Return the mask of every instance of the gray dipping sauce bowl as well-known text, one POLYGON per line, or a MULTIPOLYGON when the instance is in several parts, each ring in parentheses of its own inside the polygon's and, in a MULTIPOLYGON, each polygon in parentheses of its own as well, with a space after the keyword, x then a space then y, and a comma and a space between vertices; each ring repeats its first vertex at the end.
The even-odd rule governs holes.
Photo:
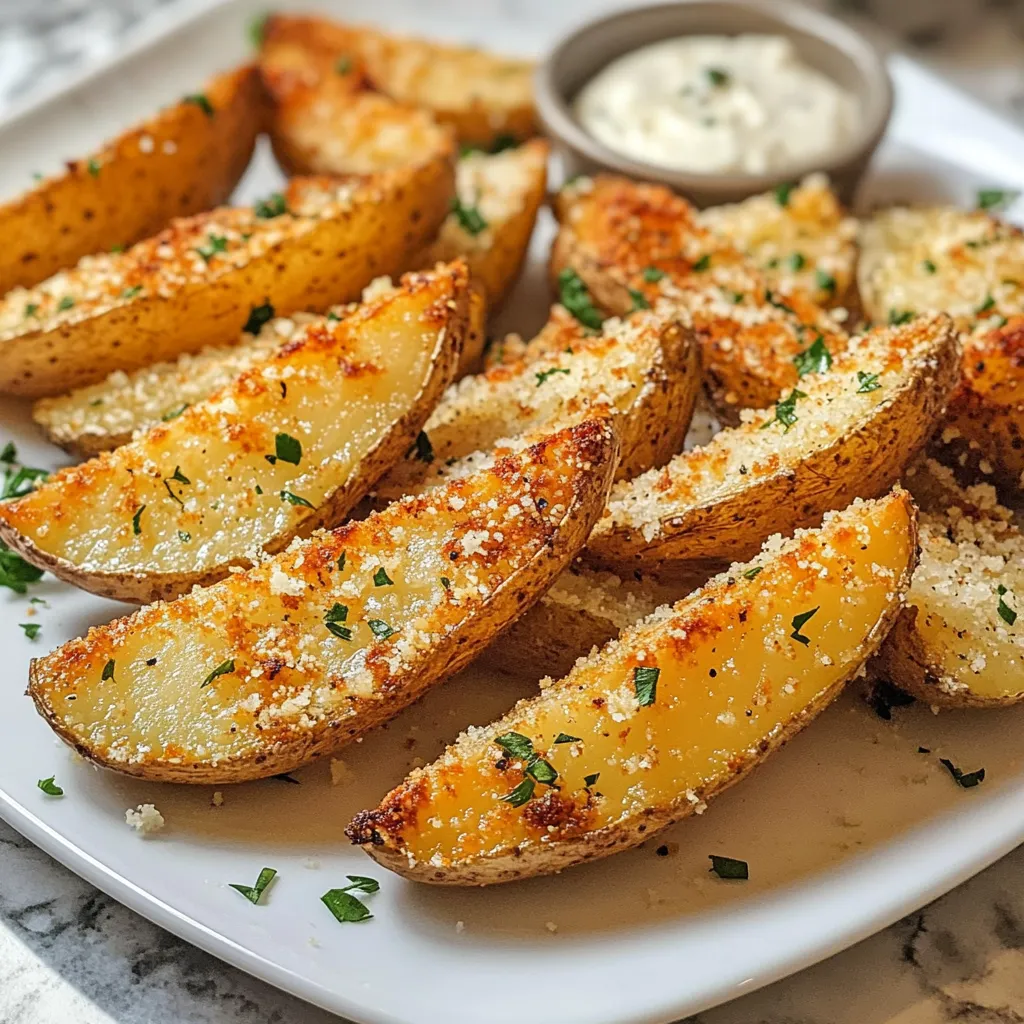
POLYGON ((735 0, 685 0, 678 2, 629 9, 583 26, 564 38, 538 67, 536 92, 539 116, 548 134, 560 148, 567 176, 604 170, 670 186, 700 206, 736 201, 816 171, 826 172, 839 196, 849 204, 888 123, 893 103, 892 84, 881 54, 862 36, 834 18, 793 3, 762 4, 735 0), (666 168, 619 154, 593 138, 576 120, 571 104, 582 86, 615 58, 652 42, 693 34, 736 35, 746 33, 784 35, 791 39, 800 58, 850 91, 858 99, 861 115, 859 131, 842 146, 809 162, 797 163, 770 173, 695 173, 666 168))

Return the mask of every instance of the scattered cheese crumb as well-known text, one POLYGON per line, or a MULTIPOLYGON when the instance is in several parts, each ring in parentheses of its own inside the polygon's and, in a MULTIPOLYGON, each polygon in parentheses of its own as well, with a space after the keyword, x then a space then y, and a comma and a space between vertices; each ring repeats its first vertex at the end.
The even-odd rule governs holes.
POLYGON ((154 805, 150 803, 141 804, 135 809, 128 808, 125 813, 125 821, 141 835, 147 835, 161 830, 165 825, 165 820, 162 815, 154 805))

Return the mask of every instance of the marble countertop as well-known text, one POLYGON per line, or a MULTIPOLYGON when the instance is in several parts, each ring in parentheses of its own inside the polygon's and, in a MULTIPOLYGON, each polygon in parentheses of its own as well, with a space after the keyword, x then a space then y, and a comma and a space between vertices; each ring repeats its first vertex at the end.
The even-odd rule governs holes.
MULTIPOLYGON (((191 1024, 327 1024, 338 1019, 259 982, 161 930, 67 871, 4 824, 0 822, 0 1024, 148 1024, 187 1021, 191 1024)), ((690 1019, 691 1024, 1024 1024, 1024 850, 1023 846, 960 888, 862 943, 810 969, 732 1003, 690 1019)), ((52 0, 32 8, 22 0, 0 0, 0 109, 34 85, 55 81, 79 60, 110 52, 121 34, 168 0, 117 0, 101 5, 75 0, 52 0)), ((1015 119, 1024 120, 1024 4, 967 2, 977 15, 943 36, 930 24, 898 25, 924 47, 916 53, 930 65, 1015 119)), ((845 5, 885 16, 886 5, 875 0, 846 0, 845 5)), ((924 0, 889 7, 904 16, 924 0)))

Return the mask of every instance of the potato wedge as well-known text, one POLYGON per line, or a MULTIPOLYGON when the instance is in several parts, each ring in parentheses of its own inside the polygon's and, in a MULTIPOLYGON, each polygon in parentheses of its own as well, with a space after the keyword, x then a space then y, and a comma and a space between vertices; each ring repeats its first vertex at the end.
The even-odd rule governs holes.
POLYGON ((300 309, 317 311, 358 297, 362 288, 376 276, 397 272, 432 237, 445 217, 453 186, 453 170, 446 160, 435 160, 352 183, 326 178, 293 178, 285 192, 251 208, 223 208, 175 222, 170 228, 122 253, 85 257, 75 269, 61 272, 33 289, 15 289, 0 301, 0 392, 39 398, 98 381, 114 370, 128 370, 209 346, 236 342, 253 308, 270 302, 281 315, 300 309))
POLYGON ((770 543, 752 565, 737 565, 673 607, 665 607, 578 665, 560 682, 544 681, 540 695, 519 702, 505 717, 487 727, 468 730, 434 764, 416 770, 375 809, 358 814, 347 831, 377 862, 410 879, 437 884, 487 884, 550 873, 639 844, 674 822, 702 810, 710 799, 737 781, 814 718, 863 667, 898 613, 916 561, 915 509, 907 494, 899 490, 879 501, 861 502, 828 517, 822 529, 803 533, 787 543, 770 543))
POLYGON ((403 287, 337 322, 321 318, 304 328, 270 358, 239 375, 231 384, 116 450, 57 473, 24 498, 0 504, 0 539, 33 563, 88 591, 138 603, 173 598, 195 585, 211 583, 323 525, 335 525, 366 494, 378 477, 408 449, 452 376, 465 328, 469 287, 464 264, 405 277, 403 287))
POLYGON ((419 444, 381 480, 375 491, 376 502, 389 502, 406 494, 417 493, 472 470, 459 462, 470 455, 489 452, 502 439, 578 418, 595 405, 613 405, 619 419, 622 453, 617 476, 633 476, 643 467, 662 464, 683 445, 699 386, 699 354, 691 333, 681 325, 671 309, 641 312, 624 321, 609 320, 605 332, 583 338, 571 352, 561 352, 531 363, 502 366, 452 385, 428 420, 419 444))
POLYGON ((690 315, 701 343, 705 389, 723 422, 737 423, 741 408, 764 408, 798 380, 794 359, 820 337, 833 354, 845 347, 847 336, 830 316, 799 292, 776 294, 753 264, 730 243, 701 225, 694 207, 665 188, 607 176, 580 179, 563 189, 555 201, 560 227, 552 252, 552 270, 564 305, 593 324, 601 318, 593 303, 608 313, 620 314, 665 297, 682 305, 690 315))
POLYGON ((561 304, 556 304, 551 307, 548 319, 535 337, 526 341, 517 333, 513 333, 491 343, 484 353, 484 370, 509 363, 534 361, 538 358, 562 352, 575 347, 587 336, 587 328, 561 304))
POLYGON ((336 23, 327 19, 279 14, 266 19, 261 47, 283 65, 286 60, 299 75, 328 61, 343 76, 365 81, 374 89, 396 101, 429 110, 441 123, 453 126, 461 142, 489 148, 507 138, 524 139, 537 133, 533 96, 533 61, 503 57, 477 50, 419 39, 389 35, 370 28, 336 23))
POLYGON ((950 470, 932 460, 924 460, 905 478, 920 508, 920 561, 907 596, 907 604, 874 661, 879 672, 902 689, 933 706, 960 707, 991 707, 1017 703, 1024 699, 1024 536, 1014 524, 1012 512, 996 503, 993 487, 981 484, 962 490, 950 470))
POLYGON ((748 558, 769 535, 815 524, 827 510, 846 507, 855 497, 874 497, 888 490, 928 440, 959 380, 960 346, 952 319, 939 313, 895 328, 880 328, 853 340, 827 372, 805 376, 797 389, 771 409, 748 414, 744 424, 721 431, 708 444, 678 455, 667 465, 614 488, 607 512, 594 531, 585 556, 595 565, 625 573, 638 569, 668 574, 674 566, 748 558))
POLYGON ((367 174, 420 162, 429 154, 455 155, 455 132, 450 126, 440 124, 426 108, 399 103, 369 90, 356 62, 337 55, 324 39, 310 39, 300 46, 274 30, 274 18, 269 21, 259 56, 260 73, 270 99, 269 133, 275 157, 285 174, 367 174))
POLYGON ((536 139, 497 154, 474 152, 460 158, 456 168, 457 206, 442 225, 438 237, 416 261, 416 265, 428 266, 460 257, 467 260, 473 279, 482 286, 489 308, 493 311, 499 307, 519 275, 540 208, 546 195, 547 165, 550 147, 545 140, 536 139))
POLYGON ((895 208, 882 211, 862 227, 859 281, 866 313, 877 320, 899 319, 915 312, 938 310, 950 313, 970 336, 964 347, 964 382, 949 409, 947 429, 937 437, 932 453, 951 465, 962 466, 979 478, 992 480, 1013 501, 1024 495, 1024 318, 1024 231, 981 210, 963 211, 948 207, 929 208, 895 208))
POLYGON ((823 307, 846 306, 854 299, 854 273, 857 256, 857 220, 847 215, 824 175, 814 173, 795 186, 784 186, 741 202, 705 209, 698 214, 700 223, 728 240, 759 267, 771 288, 784 292, 800 291, 823 307))
POLYGON ((538 439, 520 455, 502 459, 474 477, 391 506, 385 512, 297 543, 268 562, 169 604, 157 604, 73 640, 31 666, 30 693, 44 717, 62 738, 97 764, 152 780, 219 784, 260 778, 297 769, 383 722, 477 655, 494 635, 538 597, 581 546, 606 497, 618 448, 613 425, 604 417, 538 439))
POLYGON ((247 66, 214 77, 196 95, 184 98, 146 122, 124 133, 88 158, 70 162, 61 174, 44 180, 27 193, 0 206, 0 296, 17 287, 30 287, 90 254, 132 244, 159 231, 174 218, 191 215, 221 204, 228 198, 249 163, 265 115, 263 91, 256 68, 247 66))
POLYGON ((697 577, 687 583, 663 584, 646 577, 641 580, 620 577, 575 564, 555 580, 551 587, 529 611, 519 618, 490 645, 487 653, 488 665, 499 670, 536 678, 542 674, 559 677, 568 673, 577 659, 608 642, 655 611, 659 606, 670 603, 706 582, 707 576, 697 577))

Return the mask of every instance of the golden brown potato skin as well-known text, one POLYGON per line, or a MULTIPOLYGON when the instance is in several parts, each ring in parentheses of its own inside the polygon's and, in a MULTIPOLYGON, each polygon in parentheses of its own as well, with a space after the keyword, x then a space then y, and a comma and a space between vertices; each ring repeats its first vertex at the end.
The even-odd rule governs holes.
POLYGON ((423 496, 403 499, 383 512, 311 538, 303 546, 207 588, 198 588, 170 604, 154 604, 69 642, 31 665, 29 690, 38 710, 58 735, 93 763, 148 780, 200 784, 236 783, 292 771, 330 753, 388 719, 480 653, 497 632, 536 601, 584 542, 605 501, 617 455, 618 440, 611 420, 596 418, 539 438, 522 454, 498 459, 492 467, 423 496), (348 665, 342 674, 323 646, 332 642, 318 626, 333 600, 348 598, 337 577, 387 562, 396 590, 416 613, 402 622, 401 636, 415 640, 413 650, 400 651, 389 639, 360 641, 367 651, 363 673, 348 665), (265 725, 246 707, 254 696, 284 711, 286 698, 314 685, 346 695, 316 711, 306 703, 305 725, 283 714, 265 725), (417 575, 423 560, 410 554, 401 538, 410 534, 430 540, 432 564, 451 574, 450 588, 434 587, 427 607, 417 575), (140 651, 152 643, 177 646, 170 678, 148 679, 140 651), (520 504, 525 494, 529 501, 482 550, 468 551, 470 537, 496 513, 520 504), (318 654, 306 668, 286 664, 274 651, 294 642, 318 654), (182 660, 195 662, 196 683, 179 702, 173 675, 182 660), (209 667, 202 658, 231 658, 232 670, 210 686, 198 684, 209 667), (275 569, 306 584, 302 598, 274 589, 275 569), (101 667, 115 657, 120 670, 103 679, 101 667), (125 707, 148 708, 143 726, 125 707), (368 693, 356 685, 359 675, 373 675, 368 693), (158 732, 159 743, 143 742, 145 727, 158 732), (102 712, 80 718, 86 702, 102 712), (254 599, 269 616, 252 612, 254 599), (237 728, 225 726, 225 709, 237 728))
MULTIPOLYGON (((405 270, 409 256, 431 238, 446 215, 454 184, 451 163, 438 157, 419 166, 391 170, 355 183, 348 201, 330 215, 311 220, 286 214, 268 222, 281 232, 278 240, 239 264, 217 259, 167 288, 158 253, 166 249, 182 260, 204 239, 208 226, 226 222, 244 230, 254 230, 252 216, 231 207, 174 222, 170 228, 115 258, 143 290, 138 296, 78 302, 69 315, 50 312, 0 338, 0 392, 28 397, 51 395, 100 381, 113 370, 130 370, 210 346, 236 343, 252 308, 271 301, 280 316, 299 310, 322 311, 335 304, 356 299, 372 278, 405 270)), ((285 190, 290 209, 301 206, 303 192, 337 190, 344 186, 334 179, 295 178, 285 190)), ((9 295, 5 304, 42 301, 34 291, 9 295)))
POLYGON ((730 424, 738 422, 740 409, 766 407, 799 379, 792 359, 820 335, 831 352, 842 351, 848 338, 832 319, 800 291, 776 296, 759 270, 727 240, 701 225, 695 208, 665 187, 609 176, 599 176, 567 185, 556 198, 555 211, 561 224, 551 254, 551 273, 555 282, 566 268, 575 272, 587 287, 596 305, 609 314, 622 315, 636 306, 638 296, 650 305, 663 297, 679 302, 690 314, 702 346, 704 386, 719 418, 730 424))
POLYGON ((89 254, 132 244, 157 232, 175 217, 187 216, 221 204, 228 198, 250 161, 255 141, 264 121, 265 105, 261 81, 254 66, 247 66, 217 76, 201 89, 214 113, 210 116, 196 103, 181 100, 148 121, 113 140, 91 158, 68 162, 66 172, 44 181, 23 196, 0 206, 0 295, 17 286, 32 286, 89 254))
POLYGON ((363 82, 392 100, 428 109, 442 124, 452 125, 462 143, 488 148, 502 136, 523 140, 537 133, 532 84, 533 64, 529 61, 501 57, 478 50, 407 37, 393 36, 368 27, 343 24, 316 17, 274 15, 267 20, 263 33, 263 49, 276 51, 279 68, 288 63, 290 72, 301 79, 311 66, 340 66, 353 82, 363 82))

